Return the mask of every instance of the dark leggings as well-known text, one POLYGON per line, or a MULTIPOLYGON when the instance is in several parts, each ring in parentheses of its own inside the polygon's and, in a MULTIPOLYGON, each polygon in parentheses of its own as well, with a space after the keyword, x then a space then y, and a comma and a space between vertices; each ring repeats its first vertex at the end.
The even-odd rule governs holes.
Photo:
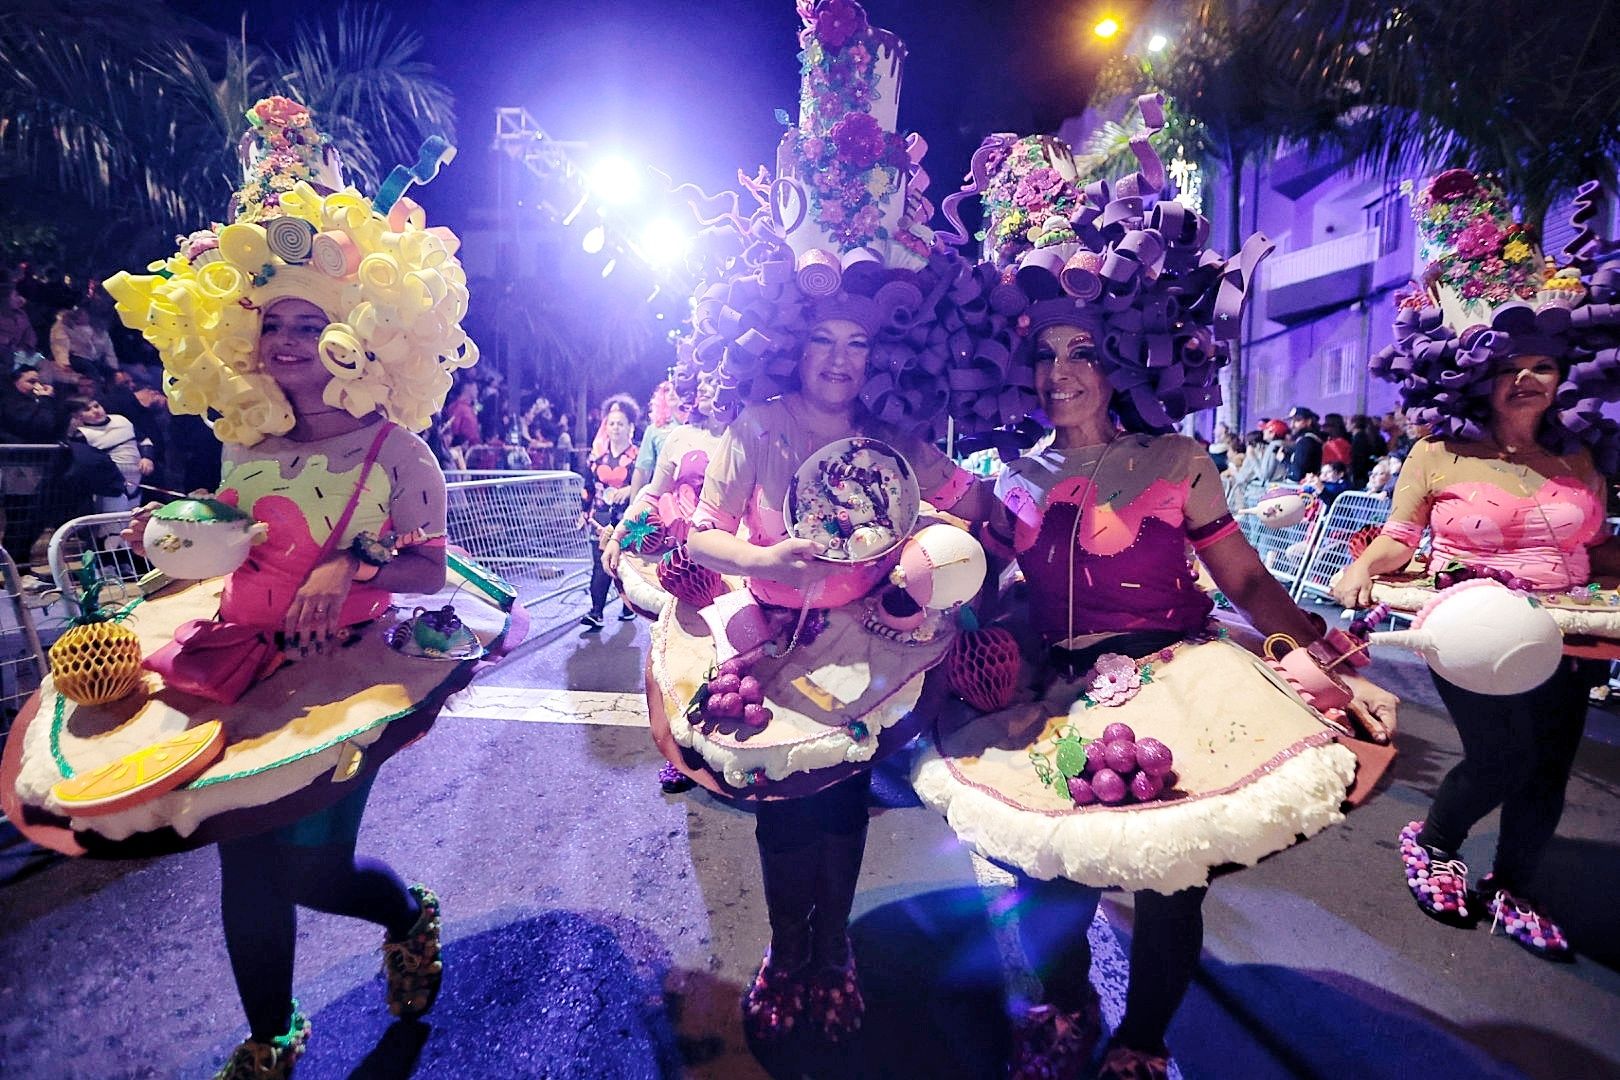
POLYGON ((1494 872, 1503 886, 1516 892, 1527 889, 1563 811, 1567 783, 1585 724, 1589 689, 1603 679, 1608 669, 1604 662, 1566 660, 1552 677, 1532 691, 1510 696, 1488 696, 1465 690, 1435 674, 1434 682, 1460 736, 1464 757, 1443 779, 1418 840, 1447 854, 1457 852, 1474 824, 1499 806, 1502 812, 1494 872))
POLYGON ((793 968, 810 959, 837 966, 847 958, 847 927, 864 852, 867 832, 870 772, 864 772, 808 797, 761 802, 756 811, 756 840, 760 854, 764 892, 772 934, 773 961, 793 968))
POLYGON ((370 782, 335 806, 281 830, 220 844, 222 921, 233 973, 254 1040, 265 1041, 286 1033, 290 1027, 297 906, 362 919, 383 926, 391 939, 401 939, 413 926, 421 910, 397 874, 384 862, 354 855, 356 836, 370 782))
MULTIPOLYGON (((1169 895, 1148 891, 1134 892, 1135 916, 1130 955, 1130 975, 1124 1016, 1114 1039, 1119 1043, 1138 1050, 1157 1051, 1163 1047, 1166 1031, 1187 990, 1197 968, 1203 940, 1202 906, 1208 886, 1185 889, 1169 895)), ((1065 1012, 1080 1011, 1095 993, 1090 984, 1091 951, 1087 934, 1101 897, 1101 891, 1062 879, 1042 881, 1018 875, 1016 917, 1026 957, 1043 984, 1046 1002, 1065 1012)))
MULTIPOLYGON (((610 587, 615 583, 612 575, 608 573, 603 564, 601 551, 593 530, 590 541, 590 552, 592 563, 592 570, 589 588, 592 614, 603 615, 610 587)), ((622 515, 614 514, 605 521, 592 518, 597 525, 605 525, 612 529, 622 515)))

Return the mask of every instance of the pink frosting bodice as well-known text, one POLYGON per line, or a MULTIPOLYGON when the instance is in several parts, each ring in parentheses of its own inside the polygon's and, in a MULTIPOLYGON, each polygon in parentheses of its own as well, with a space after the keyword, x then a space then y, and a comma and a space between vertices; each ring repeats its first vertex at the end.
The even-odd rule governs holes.
POLYGON ((1553 478, 1531 496, 1514 494, 1491 482, 1466 482, 1448 486, 1435 493, 1430 515, 1434 559, 1441 565, 1453 561, 1505 570, 1545 588, 1563 588, 1586 583, 1591 573, 1587 545, 1599 535, 1604 522, 1601 508, 1590 490, 1565 478, 1553 478))

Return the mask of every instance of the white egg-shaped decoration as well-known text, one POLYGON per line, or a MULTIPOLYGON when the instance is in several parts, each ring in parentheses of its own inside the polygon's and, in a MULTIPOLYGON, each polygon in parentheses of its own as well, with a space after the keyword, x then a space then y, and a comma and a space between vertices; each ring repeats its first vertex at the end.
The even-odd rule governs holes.
POLYGON ((1370 638, 1376 644, 1403 645, 1417 650, 1436 673, 1465 690, 1488 695, 1513 695, 1535 688, 1554 674, 1563 656, 1563 636, 1553 617, 1526 595, 1489 580, 1471 580, 1442 591, 1419 613, 1410 630, 1375 633, 1370 638))
POLYGON ((264 528, 238 508, 212 498, 178 500, 155 510, 145 529, 143 539, 147 559, 172 579, 199 580, 232 573, 245 562, 253 544, 263 537, 264 528))

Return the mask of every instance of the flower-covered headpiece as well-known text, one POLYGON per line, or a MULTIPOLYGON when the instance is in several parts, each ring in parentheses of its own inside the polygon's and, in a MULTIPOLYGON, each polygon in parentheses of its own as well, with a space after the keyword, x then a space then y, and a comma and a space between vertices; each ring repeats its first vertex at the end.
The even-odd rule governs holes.
POLYGON ((1563 252, 1572 262, 1563 267, 1542 256, 1528 227, 1513 222, 1500 186, 1461 168, 1443 172, 1420 186, 1405 184, 1418 225, 1420 254, 1426 263, 1422 283, 1398 299, 1394 343, 1370 359, 1371 374, 1398 384, 1401 406, 1413 422, 1428 424, 1438 436, 1478 440, 1488 433, 1492 384, 1504 360, 1518 355, 1544 355, 1559 360, 1566 373, 1543 423, 1542 443, 1562 454, 1585 444, 1604 473, 1620 468, 1620 426, 1602 416, 1603 405, 1620 399, 1620 271, 1610 267, 1584 274, 1601 245, 1589 226, 1596 216, 1598 184, 1583 186, 1573 217, 1581 235, 1563 252))
POLYGON ((985 323, 985 313, 962 308, 980 292, 970 265, 959 253, 934 243, 922 138, 894 133, 904 46, 892 33, 871 27, 861 6, 851 0, 802 1, 800 117, 779 146, 776 174, 739 175, 744 191, 715 197, 688 188, 706 231, 698 243, 705 260, 704 282, 696 291, 692 341, 679 351, 673 378, 678 386, 693 384, 701 372, 715 379, 718 407, 775 396, 790 387, 807 333, 817 322, 840 317, 860 324, 872 337, 868 374, 859 397, 876 419, 900 430, 942 433, 949 410, 977 394, 995 391, 996 363, 978 356, 973 322, 985 323))
POLYGON ((943 212, 956 231, 945 238, 961 244, 968 239, 956 206, 967 197, 981 195, 986 209, 985 261, 976 271, 991 338, 980 353, 994 352, 1001 367, 1000 392, 976 397, 957 419, 965 432, 981 432, 1035 410, 1032 345, 1043 327, 1069 323, 1093 330, 1101 366, 1115 390, 1112 408, 1127 430, 1163 433, 1188 414, 1220 404, 1219 370, 1228 360, 1228 342, 1238 335, 1243 300, 1257 267, 1274 245, 1262 235, 1251 236, 1236 255, 1226 258, 1207 248, 1209 221, 1178 202, 1160 197, 1166 185, 1165 169, 1149 140, 1163 125, 1163 98, 1150 94, 1138 100, 1145 128, 1131 143, 1142 168, 1114 183, 1098 182, 1079 189, 1069 146, 1051 137, 989 136, 974 154, 967 185, 944 201, 943 212))
POLYGON ((455 152, 441 139, 429 139, 415 167, 396 167, 373 201, 342 185, 335 155, 301 104, 279 96, 261 101, 247 114, 251 127, 243 146, 244 185, 233 200, 234 223, 180 237, 178 251, 142 276, 119 272, 104 283, 126 325, 141 332, 162 356, 169 407, 178 413, 217 414, 213 431, 222 441, 252 445, 266 435, 288 432, 295 420, 283 393, 257 360, 260 313, 276 300, 294 296, 314 302, 332 319, 319 340, 320 360, 333 376, 325 391, 326 403, 363 417, 378 411, 410 430, 426 429, 450 390, 452 370, 475 364, 479 352, 460 326, 467 304, 466 276, 455 254, 460 242, 447 228, 427 228, 422 210, 402 195, 412 183, 429 180, 455 152))

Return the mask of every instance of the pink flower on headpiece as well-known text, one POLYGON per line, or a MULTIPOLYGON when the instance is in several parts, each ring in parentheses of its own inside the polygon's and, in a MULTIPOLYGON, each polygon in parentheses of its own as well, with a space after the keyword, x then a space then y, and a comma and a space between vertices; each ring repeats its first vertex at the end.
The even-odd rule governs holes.
POLYGON ((1497 254, 1500 250, 1502 242, 1502 231, 1490 220, 1478 220, 1461 231, 1456 238, 1456 247, 1459 254, 1466 258, 1474 259, 1497 254))
POLYGON ((862 233, 874 233, 881 223, 881 215, 876 207, 869 204, 856 213, 851 223, 853 229, 862 233))
POLYGON ((1063 178, 1056 170, 1049 167, 1043 167, 1031 171, 1018 182, 1014 196, 1018 203, 1027 206, 1045 201, 1059 190, 1063 183, 1063 178))
POLYGON ((820 0, 814 14, 814 28, 817 39, 827 48, 835 50, 843 48, 851 39, 861 34, 867 27, 865 15, 861 8, 850 0, 820 0))
POLYGON ((309 122, 307 107, 284 96, 274 96, 258 102, 253 109, 254 115, 267 124, 278 127, 300 126, 309 122))
POLYGON ((867 113, 851 113, 833 127, 831 135, 838 149, 839 156, 844 162, 857 168, 869 168, 877 162, 884 152, 884 132, 876 120, 867 113))
POLYGON ((1473 193, 1477 186, 1476 178, 1470 170, 1457 168, 1445 171, 1437 175, 1431 182, 1428 193, 1434 200, 1452 201, 1473 193))
POLYGON ((811 161, 818 161, 822 156, 825 149, 825 141, 819 137, 811 137, 804 140, 801 148, 805 158, 811 161))

